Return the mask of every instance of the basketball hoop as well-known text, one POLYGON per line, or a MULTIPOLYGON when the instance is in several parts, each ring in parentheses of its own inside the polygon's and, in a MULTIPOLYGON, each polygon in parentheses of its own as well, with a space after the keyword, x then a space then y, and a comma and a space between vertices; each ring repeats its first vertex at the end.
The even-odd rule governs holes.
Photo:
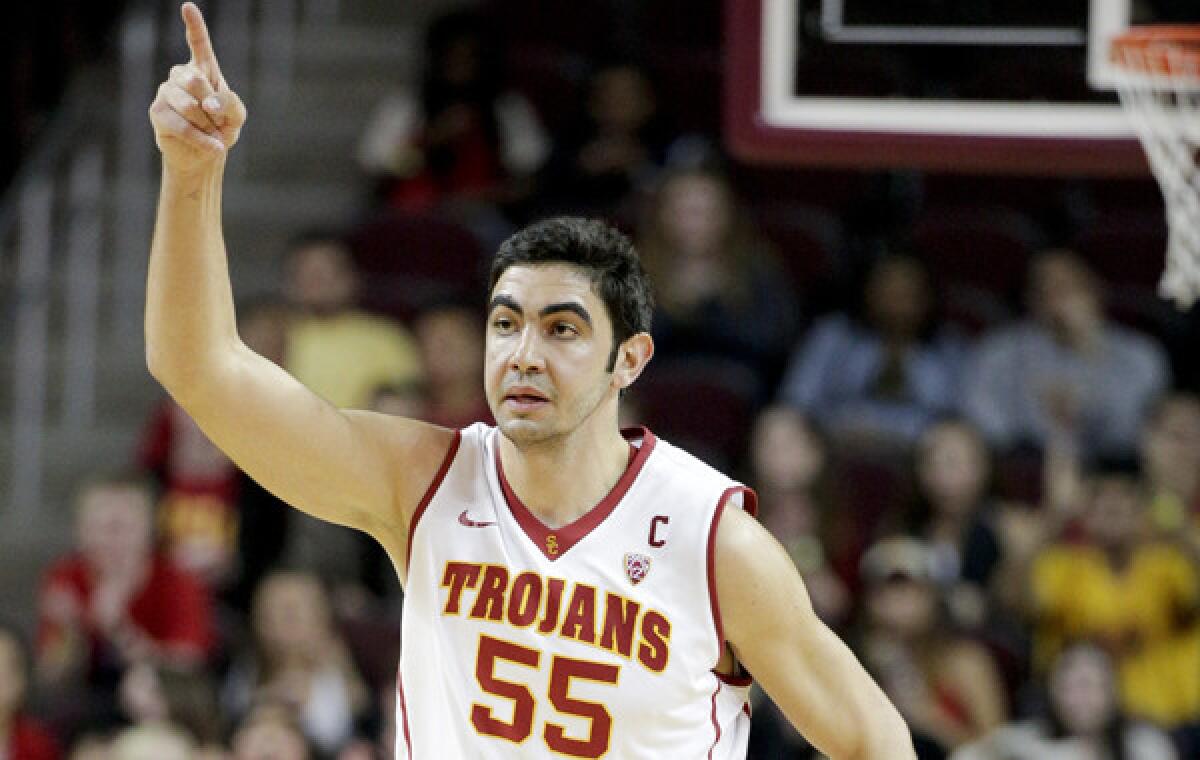
POLYGON ((1110 52, 1116 82, 1122 104, 1130 116, 1164 196, 1169 232, 1165 271, 1159 286, 1160 295, 1175 301, 1181 309, 1188 309, 1200 296, 1200 86, 1200 26, 1138 26, 1114 38, 1110 52))

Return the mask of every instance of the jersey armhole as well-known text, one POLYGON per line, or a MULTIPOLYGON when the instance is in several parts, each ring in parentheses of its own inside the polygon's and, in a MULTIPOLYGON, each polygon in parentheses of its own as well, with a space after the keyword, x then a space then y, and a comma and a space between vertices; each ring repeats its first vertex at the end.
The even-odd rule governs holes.
MULTIPOLYGON (((706 552, 706 568, 710 607, 716 635, 717 657, 712 671, 724 680, 731 678, 716 671, 724 652, 726 644, 717 590, 715 544, 718 526, 727 504, 736 495, 740 495, 742 500, 741 508, 753 517, 757 517, 757 496, 753 489, 738 484, 724 490, 715 509, 710 526, 706 552)), ((741 664, 735 662, 736 668, 741 669, 741 664)))
POLYGON ((414 512, 409 527, 406 545, 404 577, 404 584, 407 584, 411 562, 413 542, 418 523, 444 480, 455 458, 462 440, 462 431, 456 431, 449 448, 438 470, 414 512))

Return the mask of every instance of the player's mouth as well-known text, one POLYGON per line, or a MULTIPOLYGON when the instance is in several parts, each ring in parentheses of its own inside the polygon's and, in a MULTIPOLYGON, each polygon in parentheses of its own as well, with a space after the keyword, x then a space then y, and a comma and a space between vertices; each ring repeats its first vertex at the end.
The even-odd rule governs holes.
POLYGON ((515 411, 531 411, 541 408, 549 403, 549 398, 543 393, 534 388, 525 386, 519 386, 508 389, 503 398, 504 404, 515 411))

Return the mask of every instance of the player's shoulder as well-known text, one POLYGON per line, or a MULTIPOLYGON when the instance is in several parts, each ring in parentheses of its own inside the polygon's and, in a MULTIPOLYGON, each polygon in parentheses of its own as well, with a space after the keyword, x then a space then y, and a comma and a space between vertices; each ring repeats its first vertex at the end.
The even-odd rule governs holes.
POLYGON ((659 468, 665 471, 697 479, 702 482, 731 482, 731 478, 719 470, 688 451, 661 438, 646 429, 644 445, 649 442, 653 447, 651 461, 659 468))
POLYGON ((647 431, 647 440, 653 440, 653 452, 646 466, 652 477, 667 485, 681 497, 678 502, 691 504, 700 503, 715 508, 722 504, 732 501, 738 506, 752 513, 756 512, 756 497, 753 491, 720 470, 682 448, 661 439, 651 439, 652 434, 647 431))

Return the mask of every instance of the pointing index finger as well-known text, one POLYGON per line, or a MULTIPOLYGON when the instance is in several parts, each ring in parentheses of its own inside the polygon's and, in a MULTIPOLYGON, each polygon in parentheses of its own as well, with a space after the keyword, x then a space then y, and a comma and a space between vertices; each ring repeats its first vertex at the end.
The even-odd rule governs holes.
POLYGON ((193 61, 205 74, 214 88, 221 87, 223 81, 206 23, 198 7, 192 2, 185 2, 182 6, 181 11, 186 30, 186 37, 193 61))

